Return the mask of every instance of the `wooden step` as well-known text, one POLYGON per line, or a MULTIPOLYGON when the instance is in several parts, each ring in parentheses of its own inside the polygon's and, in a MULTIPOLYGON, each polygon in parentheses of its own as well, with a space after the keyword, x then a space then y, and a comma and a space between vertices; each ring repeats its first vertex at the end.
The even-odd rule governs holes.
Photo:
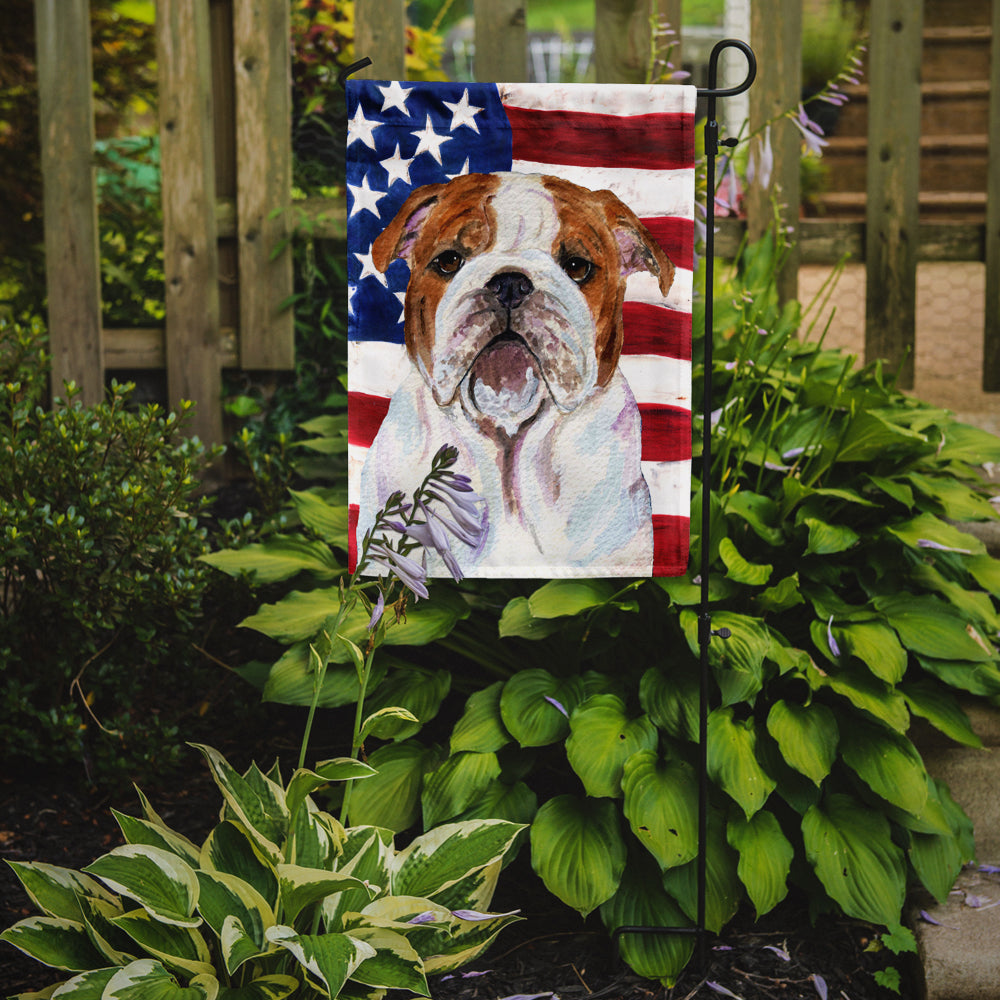
MULTIPOLYGON (((988 144, 986 135, 922 136, 920 140, 920 188, 929 191, 986 191, 988 175, 988 144)), ((866 187, 868 141, 866 137, 854 136, 831 136, 824 152, 824 159, 828 162, 830 183, 833 191, 861 191, 866 187)))
MULTIPOLYGON (((922 191, 919 195, 919 213, 922 220, 943 220, 981 223, 985 217, 986 201, 986 192, 942 192, 922 191)), ((863 220, 866 216, 867 196, 863 191, 848 192, 830 192, 817 196, 815 200, 824 216, 832 218, 855 219, 863 220)))
POLYGON ((963 80, 988 80, 990 75, 990 51, 992 32, 990 25, 942 26, 925 28, 923 35, 923 51, 921 65, 921 78, 926 83, 963 80))
POLYGON ((989 25, 991 21, 991 0, 924 0, 924 13, 923 18, 925 28, 952 25, 958 21, 965 25, 989 25))
MULTIPOLYGON (((990 80, 936 81, 922 84, 921 135, 947 135, 959 122, 964 133, 988 133, 990 80)), ((836 136, 867 135, 869 85, 865 83, 846 89, 849 101, 842 109, 836 132, 836 136)))

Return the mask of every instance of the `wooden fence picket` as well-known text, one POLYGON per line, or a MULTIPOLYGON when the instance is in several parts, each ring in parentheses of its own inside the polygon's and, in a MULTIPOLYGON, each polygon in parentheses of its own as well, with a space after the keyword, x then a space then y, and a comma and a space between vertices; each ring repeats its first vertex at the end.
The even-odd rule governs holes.
POLYGON ((985 313, 983 363, 983 390, 989 392, 1000 392, 1000 0, 992 0, 992 35, 990 55, 990 93, 988 150, 987 205, 984 254, 986 265, 985 313))

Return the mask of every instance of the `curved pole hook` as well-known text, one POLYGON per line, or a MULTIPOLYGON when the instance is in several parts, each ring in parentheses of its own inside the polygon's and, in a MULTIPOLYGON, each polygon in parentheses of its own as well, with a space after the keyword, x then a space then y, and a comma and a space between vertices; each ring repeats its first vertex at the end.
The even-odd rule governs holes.
POLYGON ((734 96, 747 91, 754 81, 757 73, 757 66, 755 54, 749 44, 739 39, 723 39, 715 44, 709 57, 708 80, 709 84, 708 88, 698 89, 698 96, 712 98, 734 96), (717 89, 718 60, 721 54, 726 48, 736 48, 743 52, 747 60, 748 66, 747 76, 742 83, 734 87, 717 89))
POLYGON ((363 58, 342 68, 338 74, 337 78, 337 82, 341 89, 346 90, 346 82, 348 77, 366 67, 372 65, 372 61, 368 56, 363 58))

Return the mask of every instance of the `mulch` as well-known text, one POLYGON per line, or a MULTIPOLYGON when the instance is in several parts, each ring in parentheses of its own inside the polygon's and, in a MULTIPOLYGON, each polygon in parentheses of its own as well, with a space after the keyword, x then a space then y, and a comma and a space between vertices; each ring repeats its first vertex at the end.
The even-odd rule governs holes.
MULTIPOLYGON (((721 936, 705 940, 705 969, 688 967, 672 990, 637 976, 619 961, 595 914, 585 922, 546 892, 523 855, 503 873, 494 906, 499 912, 519 908, 525 919, 504 931, 490 949, 469 967, 449 977, 430 977, 434 1000, 498 1000, 509 997, 572 1000, 688 1000, 731 996, 754 1000, 828 997, 832 1000, 887 1000, 894 995, 875 984, 873 974, 891 964, 904 974, 900 991, 903 997, 919 995, 911 970, 899 959, 870 947, 876 939, 872 928, 855 921, 825 917, 812 926, 803 900, 791 898, 758 923, 751 914, 741 912, 721 936)), ((122 841, 110 807, 135 815, 140 811, 134 793, 123 790, 110 796, 86 787, 73 775, 6 775, 0 779, 0 859, 35 860, 80 869, 122 841)), ((192 765, 147 793, 164 821, 197 841, 211 829, 218 812, 219 796, 205 766, 192 756, 192 765)), ((0 983, 4 995, 41 988, 61 978, 6 944, 0 944, 0 983)), ((0 928, 32 914, 32 907, 9 867, 0 865, 0 928)), ((236 764, 240 759, 239 747, 222 745, 236 764)))

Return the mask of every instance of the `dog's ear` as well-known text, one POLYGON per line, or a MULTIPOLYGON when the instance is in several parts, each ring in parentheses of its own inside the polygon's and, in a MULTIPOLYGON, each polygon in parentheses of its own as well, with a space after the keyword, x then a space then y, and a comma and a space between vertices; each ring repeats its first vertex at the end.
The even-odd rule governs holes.
POLYGON ((438 200, 443 184, 433 184, 418 188, 411 193, 392 220, 372 244, 372 255, 374 266, 383 273, 395 258, 403 258, 412 269, 412 252, 427 216, 438 200))
POLYGON ((623 277, 641 271, 648 271, 656 277, 661 294, 666 297, 673 282, 675 266, 634 212, 610 191, 596 192, 602 199, 608 223, 615 236, 621 256, 623 277))

